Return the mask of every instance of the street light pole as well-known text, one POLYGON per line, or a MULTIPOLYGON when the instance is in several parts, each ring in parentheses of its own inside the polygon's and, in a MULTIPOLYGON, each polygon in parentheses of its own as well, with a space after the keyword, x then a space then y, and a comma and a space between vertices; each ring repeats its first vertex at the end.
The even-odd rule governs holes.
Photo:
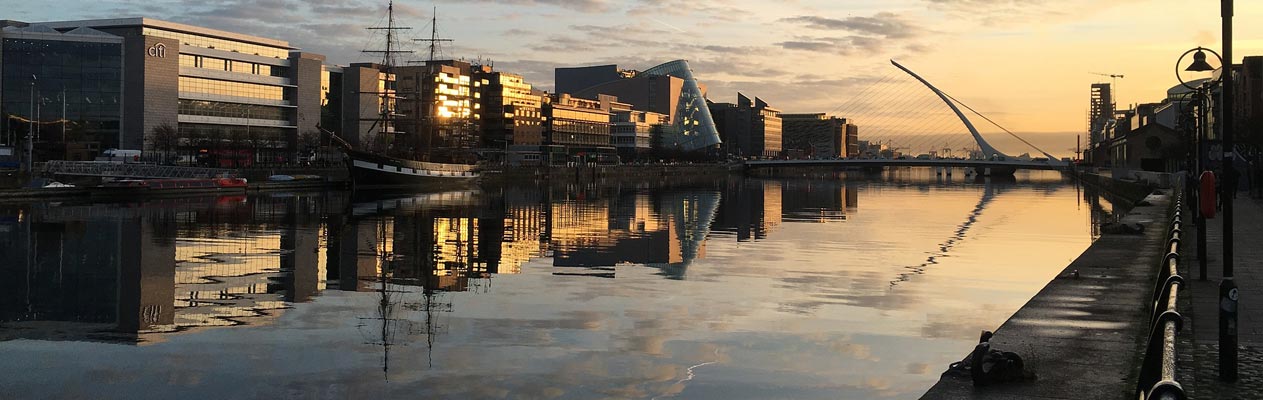
POLYGON ((1232 32, 1233 0, 1221 0, 1223 60, 1221 78, 1221 112, 1222 117, 1221 130, 1225 164, 1224 171, 1223 195, 1223 277, 1220 283, 1219 336, 1219 376, 1221 380, 1231 382, 1237 380, 1238 336, 1238 291, 1233 276, 1233 198, 1236 188, 1234 137, 1233 79, 1232 72, 1233 59, 1232 54, 1232 32))
POLYGON ((26 163, 26 170, 28 174, 33 173, 33 143, 32 143, 35 133, 36 126, 35 95, 35 90, 37 78, 36 75, 32 75, 30 86, 30 113, 28 116, 30 124, 30 127, 26 136, 25 144, 27 156, 26 163))

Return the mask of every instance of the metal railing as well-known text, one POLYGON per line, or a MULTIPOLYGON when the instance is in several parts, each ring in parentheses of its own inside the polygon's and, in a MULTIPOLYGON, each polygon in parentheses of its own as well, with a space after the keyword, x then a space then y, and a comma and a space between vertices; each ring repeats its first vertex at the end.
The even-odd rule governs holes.
POLYGON ((1182 194, 1176 190, 1175 209, 1169 229, 1165 255, 1161 263, 1156 287, 1152 296, 1153 305, 1150 322, 1150 329, 1145 356, 1142 363, 1136 390, 1138 399, 1181 400, 1188 398, 1176 377, 1176 338, 1183 325, 1183 318, 1177 310, 1177 301, 1180 288, 1184 285, 1184 279, 1178 274, 1179 250, 1182 237, 1182 194))
POLYGON ((125 178, 197 178, 236 177, 236 171, 228 169, 175 166, 135 163, 124 163, 97 161, 68 161, 54 160, 45 163, 43 169, 44 175, 68 175, 125 178))

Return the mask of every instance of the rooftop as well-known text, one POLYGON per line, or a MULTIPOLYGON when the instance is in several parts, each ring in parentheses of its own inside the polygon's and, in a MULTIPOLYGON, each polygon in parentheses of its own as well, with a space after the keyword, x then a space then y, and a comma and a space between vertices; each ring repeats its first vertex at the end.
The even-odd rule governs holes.
POLYGON ((237 41, 292 50, 297 48, 292 47, 285 41, 219 30, 142 17, 85 20, 59 21, 32 23, 59 29, 66 29, 82 27, 89 27, 98 29, 105 28, 140 27, 150 27, 165 30, 237 41))

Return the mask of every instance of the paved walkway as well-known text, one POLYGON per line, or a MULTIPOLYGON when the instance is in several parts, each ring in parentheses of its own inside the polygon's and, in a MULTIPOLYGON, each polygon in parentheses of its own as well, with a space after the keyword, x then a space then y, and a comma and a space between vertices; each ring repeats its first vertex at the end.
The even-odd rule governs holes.
POLYGON ((1218 381, 1218 286, 1222 276, 1222 214, 1207 222, 1208 277, 1202 281, 1197 260, 1196 228, 1190 229, 1189 239, 1182 246, 1181 274, 1190 282, 1188 294, 1181 293, 1180 311, 1186 319, 1185 329, 1180 334, 1177 377, 1191 399, 1263 399, 1263 313, 1263 256, 1263 200, 1250 199, 1243 191, 1234 202, 1234 278, 1239 289, 1239 345, 1238 381, 1231 383, 1218 381))
POLYGON ((1140 360, 1148 327, 1148 308, 1159 261, 1162 257, 1170 208, 1168 196, 1151 196, 1145 200, 1151 205, 1134 207, 1122 221, 1145 225, 1144 235, 1108 234, 1102 236, 997 330, 992 341, 993 349, 1016 352, 1022 356, 1026 366, 1039 376, 1035 381, 975 387, 969 378, 947 374, 921 398, 926 399, 1108 399, 1133 398, 1140 360), (1080 278, 1074 280, 1069 273, 1079 270, 1080 278))

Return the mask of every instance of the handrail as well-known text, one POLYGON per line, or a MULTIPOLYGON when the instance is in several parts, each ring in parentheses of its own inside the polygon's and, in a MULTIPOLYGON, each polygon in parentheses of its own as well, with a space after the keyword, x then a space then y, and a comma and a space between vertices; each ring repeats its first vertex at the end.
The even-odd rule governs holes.
POLYGON ((1180 191, 1176 191, 1175 209, 1168 235, 1166 253, 1159 267, 1158 282, 1152 297, 1153 304, 1151 312, 1150 333, 1136 388, 1137 398, 1141 400, 1155 399, 1166 400, 1185 400, 1187 396, 1176 377, 1176 338, 1183 325, 1183 318, 1177 310, 1179 291, 1185 280, 1178 274, 1179 255, 1182 233, 1182 195, 1180 191))

